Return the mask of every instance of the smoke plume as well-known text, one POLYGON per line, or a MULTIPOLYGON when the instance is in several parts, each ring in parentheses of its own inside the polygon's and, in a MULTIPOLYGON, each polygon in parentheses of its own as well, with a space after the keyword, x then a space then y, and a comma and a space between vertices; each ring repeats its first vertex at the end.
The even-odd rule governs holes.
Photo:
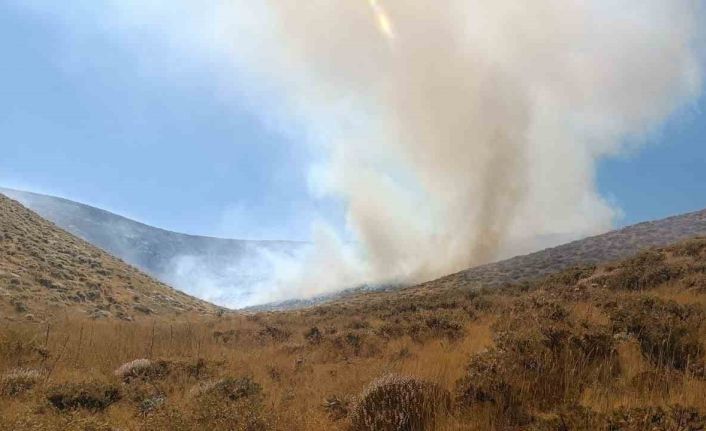
POLYGON ((112 27, 123 27, 129 35, 152 33, 166 40, 165 46, 186 48, 191 60, 201 56, 231 77, 270 124, 283 130, 304 125, 317 158, 310 169, 312 194, 341 201, 346 209, 347 232, 342 235, 322 221, 316 231, 315 246, 298 261, 280 262, 263 300, 307 296, 365 283, 415 282, 546 245, 545 238, 578 238, 611 228, 619 211, 596 191, 596 162, 632 147, 700 94, 702 73, 701 52, 703 13, 697 0, 536 0, 529 2, 510 0, 281 0, 210 2, 179 1, 108 1, 112 27))
POLYGON ((281 85, 290 110, 308 121, 326 158, 316 178, 318 188, 343 200, 347 206, 347 222, 356 244, 347 260, 340 256, 345 246, 331 248, 331 235, 324 235, 328 249, 317 249, 293 279, 315 293, 345 284, 424 280, 535 247, 539 237, 580 237, 610 228, 618 212, 597 191, 595 181, 596 161, 624 150, 627 141, 637 142, 700 92, 701 72, 696 45, 700 15, 695 2, 684 0, 613 1, 541 0, 531 2, 472 0, 310 1, 277 0, 266 3, 275 20, 273 44, 266 47, 273 59, 256 58, 259 71, 281 85))

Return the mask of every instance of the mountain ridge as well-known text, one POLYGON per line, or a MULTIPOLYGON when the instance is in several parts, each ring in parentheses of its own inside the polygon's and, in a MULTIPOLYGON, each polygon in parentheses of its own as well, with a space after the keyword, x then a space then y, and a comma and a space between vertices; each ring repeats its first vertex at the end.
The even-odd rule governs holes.
MULTIPOLYGON (((23 198, 23 203, 58 225, 168 284, 190 293, 194 293, 193 286, 202 288, 205 281, 237 298, 245 298, 256 290, 263 273, 247 274, 263 250, 290 255, 306 243, 272 240, 266 241, 227 239, 178 233, 155 227, 100 209, 66 199, 36 193, 0 188, 0 192, 23 198), (120 220, 129 226, 101 232, 101 226, 121 226, 113 220, 120 220), (97 222, 85 222, 86 214, 98 214, 97 222), (78 213, 72 213, 71 208, 78 208, 78 213), (198 268, 211 268, 203 273, 198 268), (159 242, 165 239, 166 246, 159 242)), ((450 280, 463 284, 491 286, 528 281, 575 266, 605 263, 632 255, 650 247, 662 246, 696 236, 706 236, 706 209, 695 211, 640 223, 526 254, 470 268, 426 282, 420 285, 444 283, 450 280)), ((300 308, 372 290, 393 290, 404 286, 364 286, 314 298, 283 301, 246 307, 250 311, 300 308)))
POLYGON ((179 233, 156 227, 95 207, 63 198, 0 187, 0 193, 4 193, 60 227, 136 267, 163 282, 193 295, 211 291, 208 300, 234 306, 248 301, 273 269, 262 255, 291 256, 307 243, 302 242, 271 240, 240 240, 179 233))
POLYGON ((545 249, 474 267, 424 282, 406 286, 394 286, 375 289, 365 287, 350 289, 340 293, 303 300, 290 300, 247 308, 254 311, 283 310, 314 306, 323 302, 335 301, 364 295, 371 290, 388 291, 403 289, 416 289, 435 288, 440 286, 451 287, 465 286, 465 288, 500 286, 506 284, 514 284, 531 281, 578 266, 604 264, 629 257, 650 248, 665 246, 695 237, 706 236, 706 208, 655 220, 646 221, 545 249))
POLYGON ((460 271, 470 281, 493 285, 500 283, 516 283, 527 279, 540 277, 579 265, 600 264, 628 257, 648 248, 664 246, 693 237, 706 235, 706 208, 695 211, 671 216, 660 219, 641 222, 600 234, 576 240, 553 247, 460 271), (517 275, 502 276, 489 279, 492 273, 512 273, 513 269, 517 275), (562 258, 561 262, 551 264, 551 259, 562 258), (517 272, 518 269, 528 268, 525 273, 517 272))

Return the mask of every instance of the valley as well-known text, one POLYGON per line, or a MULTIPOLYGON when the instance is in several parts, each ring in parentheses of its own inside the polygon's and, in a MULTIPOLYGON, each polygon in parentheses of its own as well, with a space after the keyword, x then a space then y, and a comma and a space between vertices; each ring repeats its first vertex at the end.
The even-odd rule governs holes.
MULTIPOLYGON (((589 262, 538 278, 483 284, 464 272, 400 290, 359 292, 315 306, 285 311, 227 312, 173 290, 61 230, 9 199, 2 198, 2 326, 0 330, 0 430, 408 430, 702 430, 706 420, 706 373, 704 347, 706 336, 706 239, 694 238, 671 245, 644 249, 624 259, 596 265, 589 262), (135 307, 135 295, 152 312, 144 313, 135 307)), ((696 213, 689 216, 689 230, 699 225, 696 213)))

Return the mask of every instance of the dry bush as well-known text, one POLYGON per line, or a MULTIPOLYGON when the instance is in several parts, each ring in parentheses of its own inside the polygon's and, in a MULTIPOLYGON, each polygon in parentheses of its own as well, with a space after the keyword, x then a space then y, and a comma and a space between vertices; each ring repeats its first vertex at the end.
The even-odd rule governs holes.
POLYGON ((368 387, 360 396, 351 416, 351 430, 356 431, 376 430, 381 431, 421 431, 432 429, 439 415, 447 413, 450 407, 450 396, 448 392, 433 383, 422 381, 412 378, 393 375, 387 375, 371 383, 368 387))
POLYGON ((156 394, 156 395, 145 397, 139 402, 138 407, 139 413, 142 415, 148 415, 153 413, 159 409, 165 404, 166 400, 166 396, 162 394, 156 394))
POLYGON ((702 258, 706 257, 706 238, 695 238, 690 240, 689 240, 682 243, 678 246, 672 248, 676 256, 680 256, 694 258, 702 258))
POLYGON ((166 399, 167 395, 163 389, 149 382, 139 381, 134 381, 129 385, 124 385, 121 389, 122 399, 129 401, 135 405, 140 413, 147 413, 162 405, 166 399))
POLYGON ((115 370, 114 375, 125 382, 129 382, 135 379, 144 379, 146 380, 164 377, 168 372, 168 367, 166 362, 162 361, 154 361, 147 359, 138 359, 125 363, 115 370))
POLYGON ((596 412, 581 406, 573 406, 549 417, 537 419, 528 427, 532 431, 592 431, 599 430, 622 431, 703 431, 706 426, 706 417, 696 409, 675 405, 664 407, 651 407, 619 408, 606 413, 596 412))
POLYGON ((350 413, 351 408, 355 400, 345 396, 332 395, 326 398, 322 406, 331 420, 336 421, 346 418, 350 413))
POLYGON ((684 377, 675 372, 670 372, 667 370, 661 369, 659 370, 648 370, 640 372, 633 376, 630 380, 630 386, 635 389, 638 393, 643 394, 656 393, 667 396, 673 387, 684 377))
POLYGON ((38 341, 36 332, 33 327, 21 326, 16 327, 6 327, 0 336, 0 361, 5 360, 11 360, 17 367, 23 367, 40 364, 49 358, 50 352, 38 341))
POLYGON ((0 423, 0 431, 16 431, 21 430, 44 431, 53 431, 57 430, 66 431, 116 431, 116 428, 109 423, 105 418, 70 414, 64 414, 53 416, 37 416, 27 412, 23 414, 21 413, 13 417, 0 417, 3 419, 0 423))
POLYGON ((318 344, 322 341, 323 336, 321 332, 318 327, 315 326, 311 328, 304 334, 305 339, 310 343, 313 344, 318 344))
POLYGON ((200 383, 190 391, 190 400, 188 408, 179 408, 167 406, 156 411, 148 416, 144 424, 144 431, 155 431, 168 429, 175 431, 182 431, 193 430, 196 425, 200 429, 238 431, 264 431, 270 429, 268 424, 270 420, 263 409, 261 387, 249 377, 237 378, 228 377, 215 381, 200 383))
POLYGON ((655 249, 641 253, 634 257, 623 262, 619 268, 600 280, 608 287, 613 289, 635 291, 640 291, 654 288, 679 277, 682 269, 667 262, 666 254, 655 249))
POLYGON ((250 377, 232 378, 234 377, 226 377, 218 380, 199 383, 191 389, 190 395, 194 397, 211 396, 211 395, 229 399, 233 401, 243 398, 251 398, 260 397, 262 390, 261 386, 250 377))
POLYGON ((608 429, 612 431, 625 431, 621 428, 615 429, 606 427, 607 421, 605 416, 580 405, 573 405, 565 408, 555 414, 542 418, 534 418, 534 421, 526 428, 530 431, 592 431, 608 429))
POLYGON ((619 408, 608 413, 598 413, 580 406, 574 406, 548 418, 539 419, 528 428, 532 431, 557 431, 561 430, 582 431, 608 430, 623 431, 702 431, 706 425, 706 417, 695 408, 686 408, 678 406, 633 408, 619 408))
POLYGON ((625 409, 619 409, 613 412, 606 420, 606 428, 613 430, 638 431, 646 430, 657 431, 702 431, 706 426, 706 416, 697 410, 692 408, 686 408, 679 406, 671 406, 665 409, 660 407, 652 407, 625 409))
POLYGON ((291 335, 291 332, 274 325, 265 325, 258 333, 258 337, 262 343, 275 342, 277 343, 284 342, 290 339, 291 335))
POLYGON ((17 368, 6 373, 0 377, 0 395, 7 396, 17 396, 31 389, 41 381, 43 374, 41 371, 35 369, 21 368, 17 368))
POLYGON ((113 384, 96 381, 90 381, 88 382, 77 383, 71 382, 54 385, 47 390, 46 397, 50 404, 59 410, 70 410, 81 408, 96 411, 102 410, 119 400, 121 396, 119 388, 113 384))
POLYGON ((680 305, 672 301, 665 301, 650 297, 624 301, 611 307, 611 316, 614 334, 624 332, 634 336, 640 344, 643 354, 656 365, 670 367, 680 370, 693 370, 703 366, 703 341, 701 333, 701 329, 704 319, 704 312, 695 306, 687 305, 680 305))
POLYGON ((544 283, 548 285, 569 286, 573 286, 579 282, 592 276, 596 271, 596 266, 587 266, 585 267, 573 267, 547 277, 544 283))
POLYGON ((586 322, 572 322, 567 309, 553 300, 542 297, 533 296, 527 299, 518 300, 500 319, 495 329, 495 348, 473 356, 467 366, 465 375, 456 384, 456 400, 458 407, 468 415, 472 416, 480 410, 491 410, 496 422, 510 426, 527 426, 532 420, 529 410, 547 411, 562 405, 573 405, 577 403, 585 387, 598 381, 611 381, 619 369, 613 337, 608 328, 586 322))
POLYGON ((521 400, 517 399, 515 391, 508 381, 510 377, 507 368, 506 359, 500 351, 494 350, 485 353, 474 355, 467 366, 465 376, 456 383, 455 403, 462 409, 471 409, 479 405, 483 406, 488 405, 500 415, 507 417, 508 421, 515 424, 526 422, 526 416, 520 404, 521 400))

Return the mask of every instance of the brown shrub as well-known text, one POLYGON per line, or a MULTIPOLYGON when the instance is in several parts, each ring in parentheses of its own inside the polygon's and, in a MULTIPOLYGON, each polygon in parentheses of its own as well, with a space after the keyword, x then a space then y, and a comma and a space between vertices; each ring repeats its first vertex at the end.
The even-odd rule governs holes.
POLYGON ((290 339, 291 334, 290 332, 279 327, 270 325, 266 325, 265 327, 258 332, 258 337, 261 342, 266 342, 270 341, 279 342, 284 342, 290 339))
POLYGON ((665 254, 659 251, 653 250, 642 253, 622 263, 617 270, 602 279, 603 283, 609 288, 621 290, 640 291, 654 288, 680 276, 681 272, 680 268, 674 266, 666 262, 665 254))
MULTIPOLYGON (((606 417, 587 408, 578 405, 574 405, 567 408, 564 408, 556 414, 542 418, 536 418, 528 429, 531 431, 588 431, 605 430, 606 417)), ((622 429, 611 429, 611 431, 617 431, 622 429)))
POLYGON ((233 401, 243 398, 251 398, 258 397, 262 391, 261 386, 249 377, 234 378, 232 377, 227 377, 218 380, 200 383, 190 390, 191 395, 196 397, 205 396, 216 396, 229 399, 233 401))
POLYGON ((685 256, 694 258, 706 256, 706 238, 694 238, 696 239, 689 240, 675 247, 674 248, 674 254, 677 256, 685 256))
POLYGON ((681 380, 677 372, 665 372, 665 370, 649 370, 638 373, 630 379, 630 386, 635 389, 638 393, 657 393, 665 395, 669 393, 674 383, 681 380))
POLYGON ((574 406, 562 410, 558 414, 543 418, 536 418, 533 424, 528 428, 532 431, 561 431, 565 430, 578 431, 592 431, 599 430, 622 431, 703 431, 706 424, 706 418, 703 413, 693 408, 685 408, 677 405, 665 408, 657 407, 620 408, 606 414, 598 413, 581 406, 574 406))
POLYGON ((494 350, 482 354, 474 355, 466 369, 466 375, 456 383, 455 402, 457 407, 462 411, 468 411, 477 407, 490 407, 500 422, 515 425, 526 425, 529 421, 528 416, 521 404, 520 394, 507 379, 513 378, 513 374, 506 364, 506 359, 500 351, 494 350))
POLYGON ((706 426, 706 417, 704 413, 692 408, 685 408, 681 406, 672 406, 666 409, 658 407, 652 407, 625 409, 621 409, 614 411, 610 417, 606 420, 605 428, 610 430, 639 431, 647 430, 656 431, 702 431, 706 426))
POLYGON ((330 344, 337 354, 347 357, 351 356, 368 357, 374 357, 380 353, 380 347, 378 341, 378 339, 365 332, 356 332, 352 331, 335 337, 330 340, 330 344))
POLYGON ((22 368, 14 369, 3 375, 0 379, 0 395, 7 396, 17 396, 33 388, 41 380, 42 374, 39 370, 22 368))
POLYGON ((313 327, 306 331, 304 335, 304 336, 307 341, 312 344, 318 344, 322 341, 323 336, 321 332, 318 328, 319 327, 313 327))
POLYGON ((135 380, 146 381, 160 380, 170 376, 184 376, 195 379, 200 379, 209 376, 213 371, 214 367, 212 362, 200 358, 195 360, 183 360, 161 359, 154 360, 146 359, 137 359, 124 364, 114 371, 114 375, 127 384, 135 380))
POLYGON ((70 410, 81 408, 95 411, 102 410, 120 399, 120 392, 117 386, 107 383, 95 381, 90 382, 76 383, 68 383, 55 385, 48 389, 46 397, 49 402, 56 408, 60 410, 70 410))
POLYGON ((426 319, 425 323, 427 327, 435 337, 443 337, 452 340, 460 339, 464 333, 463 326, 445 316, 434 315, 426 319))
POLYGON ((666 366, 681 370, 686 370, 693 367, 697 368, 703 366, 703 348, 700 331, 704 318, 703 312, 695 306, 685 305, 680 305, 672 301, 665 301, 650 297, 629 301, 625 301, 619 305, 615 305, 611 313, 611 317, 614 333, 620 333, 625 332, 636 337, 645 356, 657 366, 666 366))
POLYGON ((145 398, 140 401, 138 405, 138 409, 141 415, 147 415, 153 413, 164 405, 166 401, 166 396, 159 394, 154 396, 145 398))
POLYGON ((235 402, 225 399, 220 399, 216 397, 208 397, 197 401, 187 409, 180 409, 170 405, 162 406, 144 418, 140 431, 192 431, 196 430, 231 431, 265 431, 273 428, 269 425, 269 420, 259 403, 246 399, 235 402))
POLYGON ((327 413, 330 419, 334 421, 337 421, 347 417, 350 412, 351 406, 354 402, 349 397, 345 397, 334 395, 333 396, 327 397, 322 406, 327 413))
POLYGON ((369 386, 361 395, 352 413, 351 431, 423 431, 433 428, 438 416, 447 413, 450 407, 450 396, 448 392, 435 384, 418 380, 413 378, 393 375, 387 375, 373 382, 369 386))
POLYGON ((579 282, 580 280, 585 279, 593 275, 596 270, 596 266, 589 266, 585 267, 576 267, 567 269, 556 274, 553 274, 547 277, 545 284, 549 285, 568 286, 572 286, 579 282))
POLYGON ((457 384, 456 402, 463 407, 469 407, 477 403, 486 403, 488 402, 499 405, 508 405, 512 396, 512 389, 509 384, 504 381, 503 376, 505 373, 502 354, 496 350, 474 355, 466 368, 466 374, 457 384))
POLYGON ((137 359, 121 365, 114 373, 115 376, 126 382, 136 379, 143 379, 147 380, 166 376, 168 372, 168 364, 164 361, 154 361, 147 359, 137 359))
POLYGON ((270 429, 269 420, 263 411, 262 405, 261 386, 248 377, 238 378, 227 377, 219 380, 200 383, 190 391, 192 398, 188 409, 179 409, 167 406, 159 409, 147 417, 143 427, 143 431, 159 431, 167 429, 171 431, 190 431, 196 429, 240 431, 264 431, 270 429))
POLYGON ((480 407, 491 409, 500 423, 510 426, 525 425, 530 421, 528 409, 550 410, 559 405, 577 403, 585 387, 597 381, 610 381, 618 369, 618 360, 612 335, 608 328, 586 322, 574 323, 566 307, 542 297, 533 297, 515 303, 509 311, 501 317, 495 327, 495 348, 471 357, 464 376, 457 381, 455 398, 458 406, 463 412, 480 407))

